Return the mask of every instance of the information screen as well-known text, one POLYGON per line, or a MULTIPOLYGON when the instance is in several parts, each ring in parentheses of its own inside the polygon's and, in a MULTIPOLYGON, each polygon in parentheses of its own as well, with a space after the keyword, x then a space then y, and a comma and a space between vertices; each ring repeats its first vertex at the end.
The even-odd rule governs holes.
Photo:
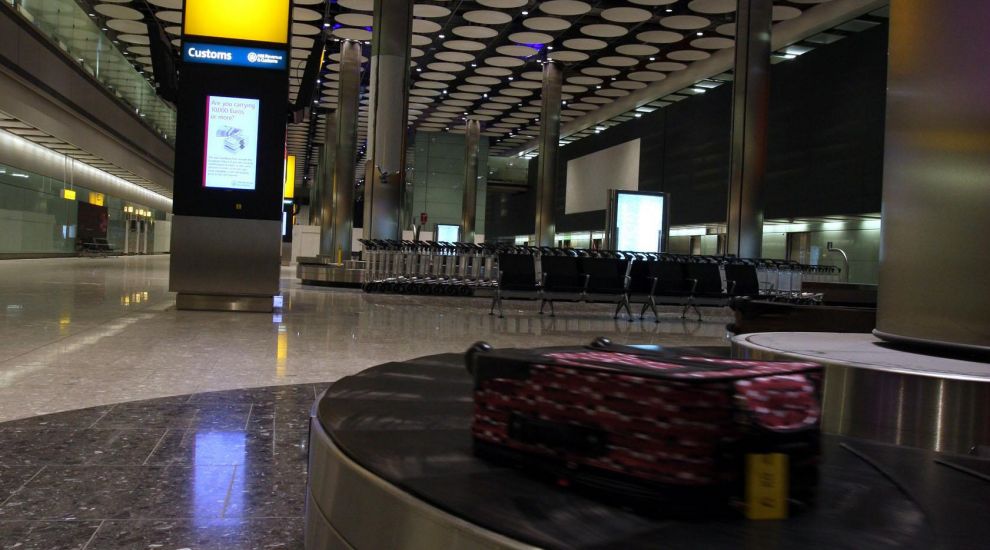
POLYGON ((436 242, 459 242, 460 226, 454 225, 438 224, 437 229, 436 242))
POLYGON ((664 228, 665 207, 664 202, 665 197, 661 195, 654 195, 627 193, 617 193, 616 217, 616 249, 622 251, 645 252, 660 252, 661 238, 664 228))
POLYGON ((244 190, 255 190, 256 185, 260 100, 256 99, 215 96, 207 96, 205 154, 203 172, 203 186, 209 188, 244 190))

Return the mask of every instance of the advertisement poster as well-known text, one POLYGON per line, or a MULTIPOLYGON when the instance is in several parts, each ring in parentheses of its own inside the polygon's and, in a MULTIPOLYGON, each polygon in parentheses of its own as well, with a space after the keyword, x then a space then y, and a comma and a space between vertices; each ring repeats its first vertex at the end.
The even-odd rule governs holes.
POLYGON ((254 190, 256 186, 259 111, 261 102, 257 99, 209 96, 207 100, 205 152, 203 186, 209 188, 244 190, 254 190))
POLYGON ((619 193, 617 208, 617 250, 640 252, 659 252, 664 228, 664 218, 665 212, 663 196, 619 193))

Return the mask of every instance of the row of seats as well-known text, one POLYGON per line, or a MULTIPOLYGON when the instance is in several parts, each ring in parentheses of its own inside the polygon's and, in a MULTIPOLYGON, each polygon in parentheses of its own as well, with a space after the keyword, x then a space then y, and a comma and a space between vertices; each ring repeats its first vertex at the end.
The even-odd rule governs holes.
POLYGON ((658 305, 681 305, 683 318, 692 307, 701 319, 700 306, 725 306, 731 298, 738 296, 755 296, 761 293, 756 267, 752 262, 739 261, 722 264, 711 262, 685 262, 662 260, 636 260, 621 258, 554 256, 539 256, 503 253, 498 255, 498 277, 491 309, 492 315, 496 311, 503 317, 502 299, 534 299, 540 301, 540 314, 549 304, 551 316, 555 314, 554 301, 616 301, 615 318, 624 310, 632 321, 631 303, 642 304, 641 320, 649 309, 655 318, 659 322, 658 305), (725 275, 725 284, 723 288, 722 268, 725 275))

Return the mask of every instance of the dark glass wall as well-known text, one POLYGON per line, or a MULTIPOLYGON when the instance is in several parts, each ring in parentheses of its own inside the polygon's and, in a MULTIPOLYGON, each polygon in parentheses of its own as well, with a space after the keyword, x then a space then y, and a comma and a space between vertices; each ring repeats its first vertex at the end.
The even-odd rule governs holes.
MULTIPOLYGON (((766 218, 787 218, 880 212, 886 75, 887 28, 884 24, 806 53, 794 60, 772 65, 769 151, 765 211, 766 218)), ((605 211, 564 215, 566 162, 637 138, 641 139, 640 189, 665 191, 671 195, 671 225, 724 223, 729 173, 731 118, 731 84, 690 97, 561 148, 557 200, 557 232, 566 232, 604 229, 605 211)), ((486 236, 491 239, 534 232, 535 192, 503 196, 494 192, 489 198, 486 236)), ((530 187, 535 188, 535 159, 530 161, 530 187)))

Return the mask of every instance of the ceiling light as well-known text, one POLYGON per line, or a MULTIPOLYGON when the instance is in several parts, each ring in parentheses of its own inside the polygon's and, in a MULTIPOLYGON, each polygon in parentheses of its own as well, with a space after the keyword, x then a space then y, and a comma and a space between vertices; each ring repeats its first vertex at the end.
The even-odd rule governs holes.
POLYGON ((700 31, 696 33, 698 37, 699 36, 703 36, 704 33, 700 31))
POLYGON ((521 14, 525 16, 529 14, 529 12, 527 11, 522 11, 521 14))
POLYGON ((443 39, 445 38, 445 35, 444 34, 440 34, 439 33, 438 38, 443 39))

